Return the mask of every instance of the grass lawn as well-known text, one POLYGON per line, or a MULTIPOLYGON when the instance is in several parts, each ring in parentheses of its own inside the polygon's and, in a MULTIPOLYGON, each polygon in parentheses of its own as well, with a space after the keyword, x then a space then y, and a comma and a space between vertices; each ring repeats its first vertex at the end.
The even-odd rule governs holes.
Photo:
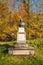
POLYGON ((12 44, 13 46, 13 42, 15 45, 16 42, 15 41, 9 42, 0 42, 0 65, 43 65, 43 39, 37 39, 35 40, 27 40, 27 43, 29 46, 33 46, 35 50, 35 54, 33 58, 33 56, 17 56, 9 55, 7 50, 12 44))

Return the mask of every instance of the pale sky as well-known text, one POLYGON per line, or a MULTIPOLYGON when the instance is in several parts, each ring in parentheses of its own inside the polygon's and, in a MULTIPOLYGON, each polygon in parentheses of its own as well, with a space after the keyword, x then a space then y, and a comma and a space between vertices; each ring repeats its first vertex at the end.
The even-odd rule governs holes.
MULTIPOLYGON (((35 5, 37 4, 41 3, 39 2, 42 1, 42 11, 43 9, 43 0, 30 0, 30 5, 33 5, 30 7, 30 11, 33 11, 39 13, 38 7, 39 9, 40 7, 40 5, 35 5), (37 9, 37 10, 36 11, 36 9, 37 9)), ((20 2, 24 0, 7 0, 9 5, 9 9, 12 11, 18 11, 18 9, 17 5, 22 3, 20 2), (15 5, 16 3, 16 7, 15 5), (14 4, 14 2, 15 2, 15 3, 14 4), (13 3, 13 4, 12 5, 12 3, 13 3)), ((28 1, 29 0, 27 0, 27 1, 28 1)))

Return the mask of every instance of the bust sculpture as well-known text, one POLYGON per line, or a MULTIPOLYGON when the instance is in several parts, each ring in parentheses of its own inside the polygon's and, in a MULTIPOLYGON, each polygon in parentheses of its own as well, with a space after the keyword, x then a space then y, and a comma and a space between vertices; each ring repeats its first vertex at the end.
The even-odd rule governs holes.
POLYGON ((25 25, 25 24, 22 19, 21 19, 19 23, 19 27, 24 27, 25 25))

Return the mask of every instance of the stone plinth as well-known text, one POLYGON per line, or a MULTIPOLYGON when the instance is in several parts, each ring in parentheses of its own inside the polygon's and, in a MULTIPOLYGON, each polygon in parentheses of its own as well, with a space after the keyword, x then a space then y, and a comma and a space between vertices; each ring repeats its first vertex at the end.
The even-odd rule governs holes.
POLYGON ((8 50, 9 54, 16 55, 34 55, 34 49, 30 47, 31 48, 23 49, 24 48, 21 49, 9 48, 9 52, 8 50))

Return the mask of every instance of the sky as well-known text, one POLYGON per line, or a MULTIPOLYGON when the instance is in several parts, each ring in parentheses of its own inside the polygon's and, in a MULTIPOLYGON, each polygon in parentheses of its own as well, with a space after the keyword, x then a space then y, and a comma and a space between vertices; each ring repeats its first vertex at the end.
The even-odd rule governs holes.
POLYGON ((43 9, 43 0, 36 0, 31 0, 31 3, 30 3, 32 6, 31 5, 30 10, 38 13, 42 11, 43 9), (40 1, 42 2, 42 5, 40 7, 40 1), (40 8, 40 9, 39 10, 39 8, 40 8))
MULTIPOLYGON (((13 12, 14 11, 18 11, 18 6, 17 5, 22 3, 19 3, 24 0, 7 0, 9 5, 9 9, 13 12), (13 1, 13 5, 12 2, 11 1, 13 1), (16 6, 14 5, 16 4, 16 6), (14 3, 15 1, 15 4, 14 3)), ((39 13, 39 9, 38 11, 39 5, 38 6, 35 4, 39 4, 41 0, 30 0, 30 4, 31 8, 30 6, 30 11, 33 11, 39 13), (36 9, 37 9, 37 10, 36 11, 36 9)), ((42 4, 42 11, 43 9, 43 3, 42 4)), ((41 1, 43 2, 43 0, 41 1)))

